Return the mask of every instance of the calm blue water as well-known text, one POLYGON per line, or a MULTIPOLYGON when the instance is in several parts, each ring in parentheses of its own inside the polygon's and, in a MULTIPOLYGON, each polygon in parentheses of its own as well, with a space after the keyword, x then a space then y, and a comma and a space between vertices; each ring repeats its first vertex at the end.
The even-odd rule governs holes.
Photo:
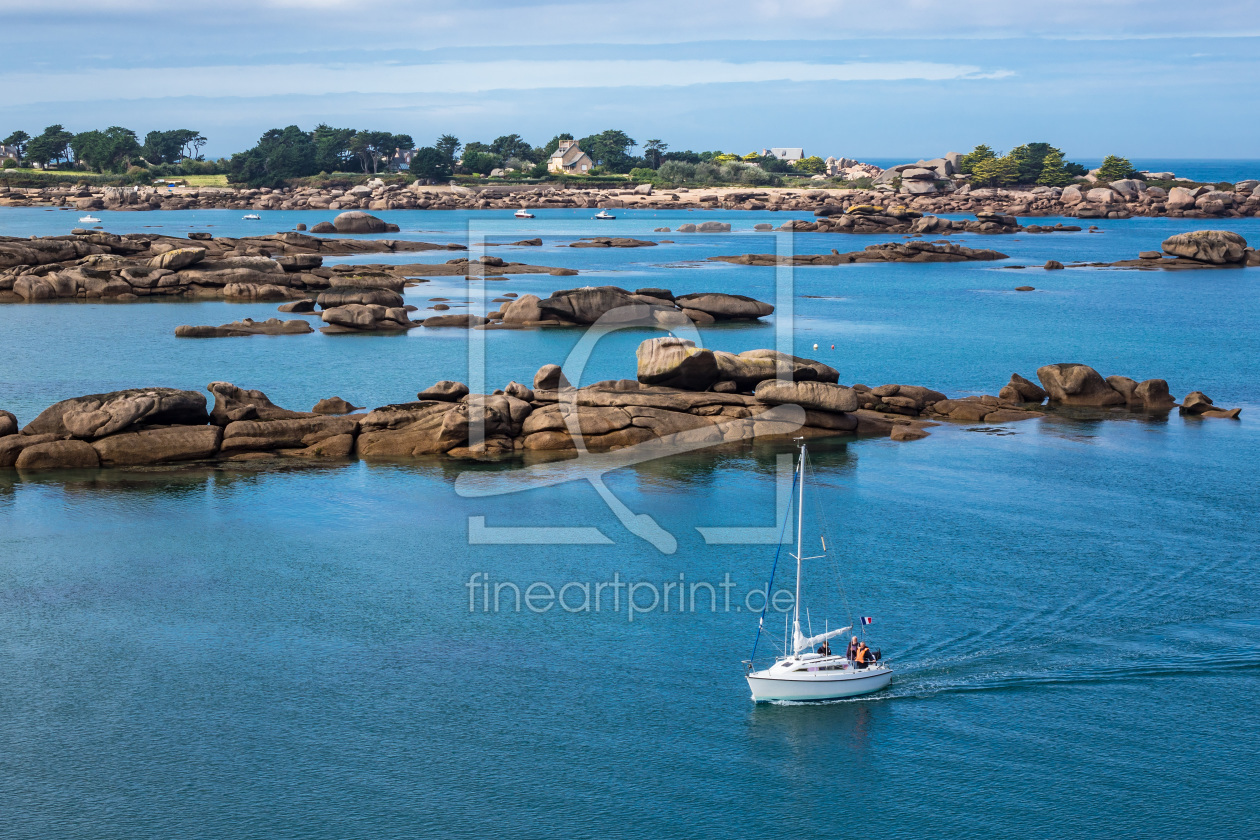
MULTIPOLYGON (((996 265, 843 266, 795 272, 796 350, 839 367, 843 381, 926 383, 951 393, 995 392, 1011 373, 1055 361, 1086 361, 1106 373, 1165 377, 1178 397, 1195 388, 1244 411, 1242 421, 1044 419, 995 434, 949 426, 912 445, 873 439, 816 448, 817 494, 855 613, 876 616, 871 637, 899 669, 892 689, 875 697, 820 706, 752 706, 740 673, 757 625, 743 599, 768 573, 774 546, 707 544, 697 527, 773 525, 775 447, 649 463, 608 474, 607 486, 634 514, 646 514, 678 540, 670 554, 629 533, 571 465, 551 468, 569 483, 530 485, 497 468, 443 464, 0 479, 0 784, 6 837, 105 837, 658 836, 842 836, 852 833, 849 797, 857 789, 877 805, 870 836, 1242 837, 1258 834, 1255 692, 1260 688, 1259 540, 1253 530, 1260 464, 1257 270, 1187 273, 1009 270, 996 265), (731 610, 699 598, 697 611, 543 611, 469 611, 469 577, 479 571, 498 583, 697 582, 732 581, 731 610), (481 516, 486 526, 597 527, 605 544, 469 544, 481 516), (465 498, 457 485, 521 487, 511 495, 465 498)), ((176 342, 173 326, 271 315, 266 303, 0 306, 0 404, 26 420, 56 398, 146 383, 193 387, 226 378, 299 409, 334 393, 367 405, 404 400, 436 379, 467 376, 469 333, 416 330, 403 337, 292 337, 176 342)), ((711 254, 773 251, 776 239, 749 229, 785 214, 627 213, 610 229, 632 236, 702 218, 729 218, 737 233, 686 236, 659 248, 612 251, 556 248, 574 236, 603 233, 579 211, 555 211, 525 225, 487 213, 382 213, 418 239, 462 242, 470 225, 502 238, 544 235, 544 248, 492 250, 516 260, 581 268, 579 278, 524 277, 486 284, 492 294, 592 283, 740 292, 775 299, 775 270, 700 262, 711 254)), ((1004 250, 1012 265, 1131 256, 1197 224, 1187 219, 1100 222, 1103 233, 959 239, 1004 250)), ((549 331, 483 333, 491 387, 565 358, 578 337, 549 331)), ((109 230, 254 230, 228 212, 100 214, 109 230)), ((583 380, 633 375, 633 347, 651 332, 634 330, 601 340, 583 380)), ((704 332, 708 345, 736 350, 773 345, 776 319, 704 332)), ((0 212, 0 234, 68 230, 69 213, 0 212)), ((854 250, 887 237, 796 235, 796 251, 854 250)), ((408 290, 410 300, 467 295, 465 282, 448 279, 408 290)), ((320 215, 271 213, 266 231, 320 215)), ((1232 221, 1230 228, 1260 242, 1257 220, 1232 221)))

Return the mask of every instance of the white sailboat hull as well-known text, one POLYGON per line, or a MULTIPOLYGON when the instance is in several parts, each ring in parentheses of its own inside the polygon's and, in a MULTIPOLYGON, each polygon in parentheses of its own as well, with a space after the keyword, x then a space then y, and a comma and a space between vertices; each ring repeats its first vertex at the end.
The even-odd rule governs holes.
POLYGON ((746 678, 754 701, 759 702, 780 700, 797 701, 813 701, 839 699, 872 693, 889 686, 893 671, 886 666, 852 671, 836 672, 808 672, 769 676, 769 670, 748 674, 746 678))

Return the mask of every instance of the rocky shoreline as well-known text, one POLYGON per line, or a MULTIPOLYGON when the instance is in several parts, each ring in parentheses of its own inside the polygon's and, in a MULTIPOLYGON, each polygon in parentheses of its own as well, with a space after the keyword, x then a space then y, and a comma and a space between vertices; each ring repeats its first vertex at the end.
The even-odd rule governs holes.
POLYGON ((818 213, 827 217, 861 206, 885 206, 895 202, 925 214, 993 212, 1013 216, 1063 216, 1087 219, 1156 216, 1199 218, 1228 218, 1260 215, 1260 182, 1248 180, 1232 185, 1232 189, 1172 186, 1169 190, 1137 179, 1063 187, 981 188, 910 177, 899 187, 888 184, 866 189, 735 188, 655 189, 651 184, 599 189, 541 185, 434 186, 416 182, 407 186, 376 181, 346 189, 288 188, 183 188, 173 191, 147 187, 56 186, 27 189, 0 188, 0 206, 62 207, 81 211, 104 210, 138 211, 199 209, 276 210, 428 210, 588 208, 624 208, 698 210, 721 209, 818 213))
MULTIPOLYGON (((416 401, 379 407, 366 412, 338 396, 322 400, 308 413, 277 407, 264 393, 217 381, 207 386, 215 401, 209 409, 204 393, 167 388, 139 388, 73 398, 53 404, 21 428, 14 414, 0 410, 0 468, 27 472, 208 464, 295 459, 308 461, 405 460, 427 456, 472 460, 572 458, 583 452, 602 453, 643 446, 645 459, 696 450, 794 438, 880 435, 904 442, 922 438, 939 422, 1004 424, 1042 416, 1058 407, 1091 407, 1163 413, 1178 405, 1164 381, 1106 377, 1081 364, 1050 364, 1037 370, 1040 386, 1016 374, 998 395, 951 398, 932 388, 897 384, 841 386, 836 369, 817 361, 760 349, 736 354, 698 347, 689 340, 668 337, 645 340, 637 349, 637 379, 604 381, 578 388, 571 386, 559 365, 545 365, 529 387, 515 381, 491 394, 471 394, 464 384, 446 380, 418 393, 416 401)), ((1223 410, 1198 391, 1181 402, 1180 411, 1194 416, 1238 418, 1239 409, 1223 410)))

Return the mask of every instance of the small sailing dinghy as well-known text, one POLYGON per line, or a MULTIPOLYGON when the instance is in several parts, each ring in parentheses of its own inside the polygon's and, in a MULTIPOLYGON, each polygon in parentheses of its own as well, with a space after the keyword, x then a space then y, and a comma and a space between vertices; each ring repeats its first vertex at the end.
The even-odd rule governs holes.
MULTIPOLYGON (((832 655, 828 641, 852 630, 852 619, 845 627, 807 636, 801 632, 801 591, 803 562, 823 559, 826 555, 826 541, 820 536, 823 554, 804 558, 802 540, 805 472, 807 461, 806 446, 802 440, 795 480, 797 494, 796 586, 790 633, 785 626, 784 650, 772 665, 761 670, 755 670, 756 649, 764 629, 766 608, 762 612, 752 659, 745 661, 747 681, 754 701, 813 701, 839 699, 872 693, 889 686, 893 670, 883 663, 879 652, 857 655, 851 660, 846 652, 832 655)), ((767 585, 767 603, 772 590, 774 569, 767 585)), ((864 628, 872 619, 863 617, 861 621, 864 628)), ((810 622, 806 612, 807 629, 810 622)))

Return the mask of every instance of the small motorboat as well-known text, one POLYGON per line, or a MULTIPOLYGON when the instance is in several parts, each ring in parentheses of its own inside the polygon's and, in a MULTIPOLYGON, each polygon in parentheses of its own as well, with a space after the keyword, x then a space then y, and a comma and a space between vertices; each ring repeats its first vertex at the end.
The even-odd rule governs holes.
MULTIPOLYGON (((754 702, 779 701, 823 701, 863 695, 878 691, 889 685, 894 671, 883 662, 879 650, 871 654, 865 645, 851 661, 847 652, 832 654, 828 641, 849 632, 855 623, 851 617, 846 626, 833 630, 826 626, 824 632, 814 635, 803 634, 800 618, 805 617, 807 632, 812 634, 808 610, 802 617, 801 603, 803 560, 824 560, 827 555, 826 540, 820 535, 822 554, 803 558, 802 528, 807 457, 806 446, 802 440, 794 488, 800 491, 797 500, 796 574, 791 627, 784 627, 783 653, 769 666, 757 671, 754 662, 758 643, 765 629, 766 608, 763 608, 751 659, 745 661, 746 679, 754 702)), ((866 626, 874 620, 870 617, 859 617, 863 638, 866 626)), ((773 569, 766 590, 771 591, 775 575, 773 569)))
POLYGON ((243 216, 242 220, 258 221, 261 220, 261 216, 256 213, 251 213, 243 216))
POLYGON ((514 213, 515 218, 522 219, 531 219, 535 218, 535 215, 529 212, 524 207, 514 213))
POLYGON ((79 218, 79 223, 93 224, 102 222, 101 220, 90 214, 79 218))
POLYGON ((606 209, 601 209, 601 211, 592 218, 598 220, 615 220, 617 217, 609 213, 606 209))

